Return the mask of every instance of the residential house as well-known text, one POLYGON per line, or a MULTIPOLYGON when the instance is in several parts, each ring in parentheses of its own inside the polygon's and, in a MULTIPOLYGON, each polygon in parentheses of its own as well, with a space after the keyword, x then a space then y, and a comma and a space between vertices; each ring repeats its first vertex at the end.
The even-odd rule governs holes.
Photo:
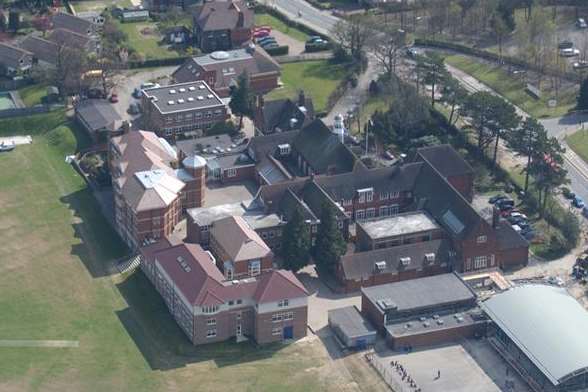
POLYGON ((200 134, 217 124, 226 122, 229 117, 226 106, 216 93, 203 81, 196 81, 143 90, 142 103, 144 126, 161 136, 172 140, 181 135, 200 134))
POLYGON ((312 99, 308 97, 301 91, 298 96, 297 100, 287 99, 272 100, 266 102, 262 96, 258 97, 254 118, 254 124, 257 132, 264 134, 269 134, 300 129, 306 126, 315 119, 314 107, 312 99))
POLYGON ((54 66, 57 64, 60 56, 60 46, 54 42, 38 37, 29 34, 20 42, 19 47, 24 50, 32 53, 34 57, 34 61, 38 61, 40 64, 54 66))
POLYGON ((70 14, 63 12, 59 12, 52 16, 52 21, 53 29, 64 29, 81 35, 90 36, 96 36, 99 30, 99 25, 89 20, 70 14))
POLYGON ((255 277, 239 280, 226 280, 215 264, 215 260, 210 252, 206 252, 198 245, 185 243, 173 245, 166 238, 156 243, 141 249, 141 268, 160 294, 173 317, 191 342, 195 345, 225 341, 234 337, 238 341, 249 338, 260 344, 270 343, 287 339, 298 339, 306 336, 307 312, 307 291, 293 273, 282 270, 271 270, 255 277))
POLYGON ((249 9, 243 1, 230 0, 228 1, 215 1, 205 2, 201 5, 196 7, 193 14, 193 33, 195 45, 205 52, 212 52, 222 50, 229 50, 234 48, 238 48, 251 40, 254 21, 254 15, 253 10, 249 9))
POLYGON ((115 17, 119 18, 122 23, 128 23, 146 21, 150 19, 150 14, 148 10, 140 8, 115 8, 112 12, 115 17))
POLYGON ((110 139, 108 151, 108 161, 112 179, 114 198, 115 226, 121 237, 132 250, 170 235, 179 222, 183 211, 187 209, 202 206, 204 201, 205 171, 205 159, 195 155, 179 160, 175 151, 163 138, 159 138, 154 132, 132 131, 110 139))
POLYGON ((239 76, 244 73, 248 74, 251 92, 256 95, 263 95, 278 87, 278 82, 280 75, 280 65, 261 48, 251 45, 246 48, 236 49, 228 51, 219 51, 208 54, 190 58, 171 75, 176 83, 183 83, 203 80, 221 97, 229 97, 232 88, 236 87, 239 76))
POLYGON ((77 12, 76 15, 79 18, 85 19, 95 25, 99 26, 103 26, 105 22, 105 17, 103 16, 101 11, 85 11, 81 12, 77 12))
POLYGON ((99 52, 100 48, 99 40, 93 37, 61 28, 56 28, 48 36, 47 40, 51 41, 58 45, 59 48, 65 47, 74 50, 82 50, 88 53, 95 53, 99 52))
POLYGON ((192 41, 192 34, 190 30, 186 27, 182 25, 183 26, 175 26, 168 28, 165 32, 165 39, 169 44, 176 45, 186 45, 192 41))
POLYGON ((108 101, 100 99, 89 99, 81 101, 75 105, 75 117, 78 122, 86 132, 94 143, 103 143, 107 141, 109 137, 113 136, 118 132, 122 125, 122 119, 118 113, 108 101))
POLYGON ((33 64, 33 53, 30 52, 24 49, 0 42, 0 65, 4 66, 8 75, 11 75, 28 72, 31 68, 33 64))
POLYGON ((246 277, 253 277, 270 270, 273 268, 273 252, 261 238, 247 223, 241 216, 232 216, 215 221, 210 232, 210 249, 215 256, 217 261, 217 265, 224 275, 227 280, 238 279, 246 277))

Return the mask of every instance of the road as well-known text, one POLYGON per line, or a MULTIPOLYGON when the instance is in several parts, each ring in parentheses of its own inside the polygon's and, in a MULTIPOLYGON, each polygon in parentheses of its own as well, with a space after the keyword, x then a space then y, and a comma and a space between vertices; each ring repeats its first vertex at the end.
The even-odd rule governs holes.
MULTIPOLYGON (((581 126, 582 122, 588 121, 588 114, 572 114, 567 116, 549 119, 539 120, 546 129, 549 135, 558 138, 562 144, 566 149, 564 156, 564 166, 567 171, 571 189, 585 200, 588 200, 588 164, 584 161, 568 147, 564 140, 565 136, 575 131, 581 126)), ((447 69, 454 77, 460 81, 465 88, 471 92, 480 91, 488 91, 494 94, 500 95, 468 74, 454 67, 447 65, 447 69)), ((524 118, 529 117, 527 113, 515 105, 513 105, 520 116, 524 118)))
POLYGON ((329 12, 319 10, 303 0, 261 0, 260 2, 266 5, 277 9, 291 19, 304 24, 322 34, 329 35, 331 30, 340 19, 334 16, 329 12))

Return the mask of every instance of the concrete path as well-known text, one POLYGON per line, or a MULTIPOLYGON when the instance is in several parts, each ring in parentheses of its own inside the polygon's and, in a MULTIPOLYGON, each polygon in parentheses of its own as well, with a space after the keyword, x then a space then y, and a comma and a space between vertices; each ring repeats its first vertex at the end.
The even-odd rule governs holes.
POLYGON ((39 347, 62 348, 75 348, 79 347, 79 341, 61 340, 0 340, 0 348, 5 347, 17 348, 24 347, 39 347))
POLYGON ((31 144, 32 142, 32 137, 28 135, 24 136, 18 136, 4 137, 0 137, 0 144, 3 143, 19 145, 26 144, 31 144))

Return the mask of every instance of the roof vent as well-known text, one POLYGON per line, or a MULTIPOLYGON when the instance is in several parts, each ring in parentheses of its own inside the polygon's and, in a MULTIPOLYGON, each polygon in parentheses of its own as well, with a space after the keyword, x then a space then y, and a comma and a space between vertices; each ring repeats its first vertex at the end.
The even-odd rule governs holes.
POLYGON ((202 90, 206 89, 205 88, 205 86, 201 84, 200 86, 199 84, 199 89, 202 90))
POLYGON ((196 88, 194 86, 190 86, 189 89, 189 91, 195 91, 196 88))
POLYGON ((176 94, 176 90, 174 89, 172 89, 168 91, 170 92, 168 93, 172 94, 176 94))
POLYGON ((377 305, 383 310, 394 310, 398 308, 397 304, 389 298, 384 298, 376 301, 377 305))
POLYGON ((182 104, 186 101, 183 99, 178 99, 177 102, 178 104, 182 104))
POLYGON ((186 89, 185 88, 181 88, 180 87, 179 92, 182 93, 186 92, 186 89))
POLYGON ((169 100, 171 101, 168 101, 168 105, 174 105, 175 102, 173 100, 169 100))
POLYGON ((211 99, 215 97, 211 94, 209 94, 207 95, 208 99, 211 99))
POLYGON ((192 102, 195 100, 193 99, 195 98, 191 97, 186 98, 188 99, 188 102, 192 102))
POLYGON ((204 99, 204 97, 203 96, 199 96, 196 98, 200 101, 204 99))

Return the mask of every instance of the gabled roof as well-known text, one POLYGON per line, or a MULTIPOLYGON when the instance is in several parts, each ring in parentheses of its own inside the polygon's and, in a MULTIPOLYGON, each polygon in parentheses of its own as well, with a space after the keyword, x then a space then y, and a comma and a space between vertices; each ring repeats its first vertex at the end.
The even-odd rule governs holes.
POLYGON ((298 102, 290 99, 283 99, 265 102, 261 112, 263 116, 264 128, 272 131, 278 129, 281 131, 287 131, 295 129, 299 129, 309 124, 314 118, 314 106, 311 98, 304 98, 303 108, 300 107, 298 102), (296 120, 293 127, 292 119, 296 120))
POLYGON ((224 287, 222 283, 225 279, 214 263, 214 260, 198 244, 193 244, 181 243, 181 244, 155 252, 152 256, 158 262, 181 292, 187 301, 192 305, 198 306, 207 305, 219 305, 224 303, 224 287))
POLYGON ((254 296, 255 302, 262 303, 275 302, 284 299, 288 299, 306 297, 308 294, 307 290, 291 271, 281 270, 274 270, 259 277, 259 283, 255 292, 254 296))
POLYGON ((514 230, 510 224, 506 221, 502 221, 497 225, 496 232, 499 250, 505 250, 521 248, 529 248, 529 242, 520 234, 514 230))
POLYGON ((87 34, 80 34, 73 31, 61 28, 56 28, 58 29, 53 30, 47 39, 61 46, 66 46, 71 48, 80 49, 88 49, 88 45, 91 40, 87 34))
POLYGON ((185 183, 161 169, 156 169, 137 172, 133 174, 132 178, 127 181, 123 189, 123 194, 128 204, 136 211, 145 211, 163 208, 168 206, 179 197, 180 193, 185 186, 185 183))
POLYGON ((206 3, 196 8, 194 14, 194 22, 204 31, 231 30, 239 28, 249 29, 253 26, 254 18, 253 11, 247 7, 243 1, 236 1, 214 1, 206 3))
POLYGON ((344 279, 355 280, 365 280, 379 273, 397 273, 403 271, 412 271, 421 269, 428 264, 425 259, 425 254, 434 254, 435 258, 434 265, 438 266, 443 263, 449 263, 449 254, 450 246, 446 240, 433 240, 428 241, 369 251, 353 253, 342 256, 340 261, 344 279), (410 260, 410 265, 403 265, 399 259, 409 256, 410 260), (383 267, 376 272, 376 263, 385 262, 385 264, 379 264, 383 267))
POLYGON ((34 54, 35 57, 40 60, 50 64, 56 64, 58 58, 59 46, 55 43, 32 35, 28 35, 20 44, 20 47, 34 54))
POLYGON ((257 233, 251 228, 241 216, 231 216, 216 221, 213 226, 211 231, 211 235, 222 249, 225 251, 232 261, 237 262, 242 260, 261 259, 271 253, 270 249, 257 233))
POLYGON ((473 174, 473 169, 453 147, 447 144, 421 148, 417 149, 417 154, 435 168, 445 177, 460 176, 460 175, 473 174))
POLYGON ((23 65, 19 63, 21 59, 26 56, 32 56, 33 54, 26 50, 0 42, 0 63, 12 68, 17 69, 23 65))
POLYGON ((318 118, 302 128, 294 140, 293 145, 295 149, 313 169, 318 174, 327 173, 328 170, 335 170, 330 174, 348 172, 352 171, 356 164, 363 165, 349 149, 341 141, 339 136, 335 134, 318 118))
POLYGON ((88 127, 90 132, 94 132, 103 129, 116 130, 118 123, 123 120, 118 113, 108 101, 99 99, 89 99, 81 101, 76 107, 75 110, 78 116, 83 119, 83 120, 88 127))
POLYGON ((87 20, 67 13, 59 12, 52 17, 53 27, 56 29, 61 28, 72 31, 76 33, 84 35, 88 35, 92 31, 93 27, 93 23, 87 20))

